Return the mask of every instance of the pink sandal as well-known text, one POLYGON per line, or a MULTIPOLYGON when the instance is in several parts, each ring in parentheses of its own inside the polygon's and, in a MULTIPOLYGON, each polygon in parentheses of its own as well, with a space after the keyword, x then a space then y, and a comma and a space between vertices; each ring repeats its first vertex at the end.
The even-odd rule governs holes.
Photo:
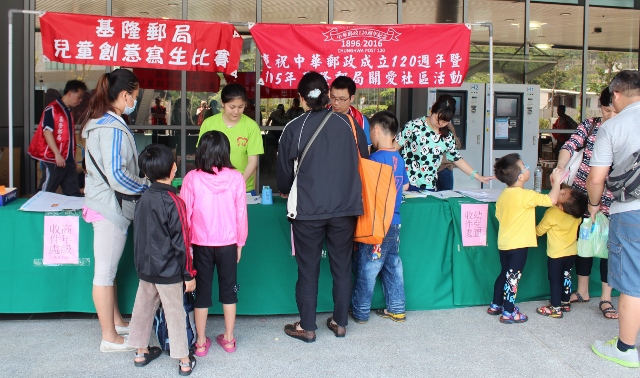
POLYGON ((224 338, 224 334, 221 334, 217 336, 216 340, 219 345, 227 352, 230 353, 235 352, 236 348, 236 340, 235 338, 230 341, 226 341, 224 338), (228 347, 229 343, 230 344, 234 345, 232 347, 228 347))
POLYGON ((205 341, 204 345, 198 345, 196 342, 195 345, 196 350, 194 353, 195 355, 199 357, 203 357, 207 355, 208 353, 208 351, 212 344, 212 341, 209 339, 211 338, 206 337, 206 343, 205 341), (203 351, 198 351, 199 348, 205 348, 205 350, 203 351))

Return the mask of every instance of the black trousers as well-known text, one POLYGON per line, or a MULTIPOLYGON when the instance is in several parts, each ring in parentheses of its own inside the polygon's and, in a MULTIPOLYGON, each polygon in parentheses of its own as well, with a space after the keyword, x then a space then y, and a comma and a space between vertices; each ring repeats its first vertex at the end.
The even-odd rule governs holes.
POLYGON ((78 175, 76 171, 76 163, 74 159, 70 158, 65 161, 65 167, 59 167, 54 163, 43 162, 44 169, 40 185, 42 191, 51 192, 55 192, 60 185, 64 195, 69 196, 82 196, 79 186, 78 175))
POLYGON ((548 258, 548 277, 550 284, 550 302, 552 306, 559 307, 562 302, 569 302, 571 293, 572 282, 571 281, 571 270, 576 259, 576 255, 557 258, 548 258))
POLYGON ((313 331, 317 329, 316 316, 318 285, 323 244, 326 239, 331 272, 333 279, 333 296, 334 306, 333 317, 335 322, 340 326, 346 326, 348 321, 348 310, 350 305, 352 285, 352 274, 351 269, 353 249, 353 237, 356 221, 356 216, 331 218, 322 220, 292 220, 296 260, 298 265, 298 279, 296 285, 296 300, 301 320, 301 326, 304 330, 313 331))
MULTIPOLYGON (((575 264, 576 270, 576 274, 580 276, 590 276, 592 270, 593 262, 594 258, 587 258, 579 256, 576 256, 575 264)), ((600 259, 600 268, 601 282, 606 283, 608 282, 608 259, 600 259)))
POLYGON ((521 278, 521 273, 526 262, 527 256, 528 248, 521 248, 510 250, 500 250, 501 271, 494 284, 494 293, 493 304, 503 306, 504 310, 513 313, 514 311, 518 284, 521 278))

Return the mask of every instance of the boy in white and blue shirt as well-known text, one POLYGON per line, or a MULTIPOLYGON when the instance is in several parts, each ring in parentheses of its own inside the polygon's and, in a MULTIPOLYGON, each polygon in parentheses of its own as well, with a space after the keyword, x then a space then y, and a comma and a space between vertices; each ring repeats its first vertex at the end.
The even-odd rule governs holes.
POLYGON ((400 211, 403 190, 407 190, 409 186, 409 181, 403 157, 394 149, 393 142, 398 131, 398 122, 394 115, 386 110, 375 114, 370 120, 370 134, 372 145, 378 150, 368 157, 374 161, 392 166, 395 178, 397 193, 395 209, 390 228, 381 245, 359 244, 355 253, 356 279, 355 289, 352 298, 352 317, 358 323, 364 323, 368 320, 371 307, 371 302, 377 276, 381 271, 383 291, 386 303, 386 308, 377 310, 376 315, 398 322, 405 322, 405 299, 402 262, 399 255, 400 233, 401 220, 400 211))

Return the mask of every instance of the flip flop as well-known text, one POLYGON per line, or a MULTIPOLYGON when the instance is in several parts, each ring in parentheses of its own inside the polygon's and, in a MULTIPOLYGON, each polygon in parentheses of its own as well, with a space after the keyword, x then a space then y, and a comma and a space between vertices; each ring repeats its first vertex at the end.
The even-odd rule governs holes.
POLYGON ((161 348, 157 347, 153 346, 155 347, 148 347, 149 353, 145 353, 141 355, 136 353, 134 358, 139 358, 143 357, 146 359, 143 361, 135 361, 134 359, 134 363, 135 367, 143 367, 145 366, 152 361, 157 358, 162 354, 162 352, 161 348))
POLYGON ((226 341, 224 338, 224 334, 221 334, 216 337, 217 344, 218 343, 226 352, 230 353, 235 352, 236 348, 236 340, 235 338, 230 341, 226 341), (228 348, 227 344, 232 344, 233 346, 228 348))
POLYGON ((607 316, 607 314, 616 314, 618 313, 616 309, 611 302, 612 301, 608 301, 604 300, 606 301, 600 301, 599 304, 599 308, 603 315, 606 319, 611 319, 615 320, 619 318, 615 318, 607 316), (603 310, 602 307, 603 304, 608 304, 612 307, 609 307, 603 310))
POLYGON ((206 338, 206 342, 202 345, 197 345, 199 344, 195 343, 196 352, 195 350, 194 354, 199 357, 203 357, 207 355, 208 353, 208 351, 212 344, 212 342, 207 336, 206 338), (200 348, 205 348, 205 350, 203 351, 196 351, 200 348))
POLYGON ((581 295, 581 294, 576 291, 577 292, 575 292, 571 294, 575 294, 577 299, 573 300, 570 300, 570 303, 587 303, 591 300, 589 299, 585 300, 581 295))

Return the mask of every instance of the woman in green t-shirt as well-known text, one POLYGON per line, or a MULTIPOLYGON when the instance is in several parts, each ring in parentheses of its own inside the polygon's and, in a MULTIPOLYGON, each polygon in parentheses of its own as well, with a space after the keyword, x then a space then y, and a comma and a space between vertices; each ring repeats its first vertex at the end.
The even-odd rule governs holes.
POLYGON ((200 130, 198 142, 204 133, 214 130, 224 133, 229 139, 231 146, 231 163, 237 170, 241 172, 246 183, 246 191, 255 193, 255 187, 254 174, 258 165, 258 155, 264 153, 263 144, 260 130, 255 121, 243 114, 247 103, 247 96, 245 88, 239 84, 228 84, 221 91, 222 112, 204 120, 200 130))

